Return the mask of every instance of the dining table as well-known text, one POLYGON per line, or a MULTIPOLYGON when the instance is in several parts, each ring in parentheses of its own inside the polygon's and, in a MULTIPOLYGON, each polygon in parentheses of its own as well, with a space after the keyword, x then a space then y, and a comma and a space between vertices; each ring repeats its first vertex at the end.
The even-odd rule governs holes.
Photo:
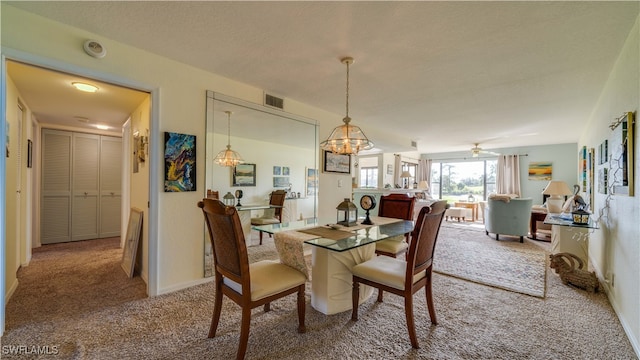
POLYGON ((250 204, 248 205, 236 206, 243 231, 245 238, 250 238, 250 235, 252 227, 251 220, 253 211, 263 210, 274 208, 281 208, 282 206, 267 204, 250 204))
MULTIPOLYGON (((353 226, 338 226, 317 218, 306 219, 269 225, 253 226, 254 230, 266 232, 273 235, 275 246, 281 262, 302 272, 311 281, 311 304, 314 309, 328 315, 343 312, 352 309, 352 276, 351 269, 356 265, 371 259, 375 256, 375 242, 391 238, 404 242, 404 234, 411 232, 414 225, 412 221, 374 216, 372 216, 373 225, 364 225, 359 222, 353 226), (311 248, 311 270, 305 259, 305 245, 311 248)), ((364 285, 360 291, 360 304, 373 294, 373 288, 364 285)))

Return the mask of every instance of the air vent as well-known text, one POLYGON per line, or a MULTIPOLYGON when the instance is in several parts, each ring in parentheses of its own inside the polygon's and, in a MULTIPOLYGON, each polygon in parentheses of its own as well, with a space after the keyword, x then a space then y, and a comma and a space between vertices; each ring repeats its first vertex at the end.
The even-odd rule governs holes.
POLYGON ((264 104, 268 106, 274 107, 280 109, 284 109, 284 99, 271 95, 265 93, 264 100, 264 104))
POLYGON ((417 142, 415 140, 411 140, 411 147, 416 148, 417 148, 417 142))

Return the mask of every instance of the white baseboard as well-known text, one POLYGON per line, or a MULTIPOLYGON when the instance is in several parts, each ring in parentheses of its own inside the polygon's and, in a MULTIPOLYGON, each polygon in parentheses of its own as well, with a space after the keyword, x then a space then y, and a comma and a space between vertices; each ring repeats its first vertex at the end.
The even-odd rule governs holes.
POLYGON ((213 278, 203 278, 184 283, 178 284, 165 288, 159 289, 157 295, 161 295, 170 293, 184 289, 199 285, 213 281, 213 278))
POLYGON ((5 305, 6 305, 11 297, 18 287, 19 281, 16 279, 12 286, 7 289, 5 296, 5 305))

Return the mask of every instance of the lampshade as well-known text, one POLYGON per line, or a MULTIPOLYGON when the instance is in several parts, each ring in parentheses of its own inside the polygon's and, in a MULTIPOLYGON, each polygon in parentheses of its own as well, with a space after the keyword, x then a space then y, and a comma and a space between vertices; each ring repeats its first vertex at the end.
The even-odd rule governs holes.
POLYGON ((400 176, 400 178, 410 178, 411 176, 410 172, 408 171, 403 171, 400 176))
POLYGON ((562 213, 562 206, 564 201, 563 196, 568 195, 573 195, 572 191, 564 181, 552 180, 548 184, 543 191, 542 194, 549 195, 549 197, 546 202, 548 212, 553 213, 562 213))
POLYGON ((541 194, 554 196, 555 195, 558 196, 572 195, 573 193, 566 183, 563 181, 555 180, 551 180, 547 185, 541 194))
POLYGON ((214 163, 215 163, 221 166, 229 167, 233 167, 241 163, 244 163, 244 161, 239 154, 235 151, 231 150, 230 139, 230 119, 231 111, 224 111, 228 116, 228 143, 225 150, 219 152, 214 159, 214 163))
POLYGON ((329 137, 324 141, 320 143, 321 149, 331 151, 334 153, 348 155, 353 154, 357 155, 359 151, 373 149, 373 142, 370 141, 359 127, 350 124, 351 119, 349 116, 349 65, 353 63, 354 59, 350 57, 345 57, 340 61, 347 66, 346 97, 346 115, 343 119, 344 124, 334 128, 329 137))
POLYGON ((418 189, 429 190, 429 186, 427 181, 425 180, 421 180, 418 185, 418 189))

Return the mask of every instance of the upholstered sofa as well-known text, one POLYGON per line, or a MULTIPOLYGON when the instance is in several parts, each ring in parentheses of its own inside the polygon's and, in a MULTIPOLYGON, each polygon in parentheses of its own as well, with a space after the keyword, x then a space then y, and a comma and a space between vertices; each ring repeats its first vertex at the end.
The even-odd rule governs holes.
POLYGON ((499 240, 499 235, 505 235, 518 236, 522 243, 524 236, 528 235, 532 204, 532 198, 512 198, 508 196, 498 196, 489 198, 484 210, 485 220, 485 230, 487 235, 491 233, 495 234, 497 240, 499 240))

